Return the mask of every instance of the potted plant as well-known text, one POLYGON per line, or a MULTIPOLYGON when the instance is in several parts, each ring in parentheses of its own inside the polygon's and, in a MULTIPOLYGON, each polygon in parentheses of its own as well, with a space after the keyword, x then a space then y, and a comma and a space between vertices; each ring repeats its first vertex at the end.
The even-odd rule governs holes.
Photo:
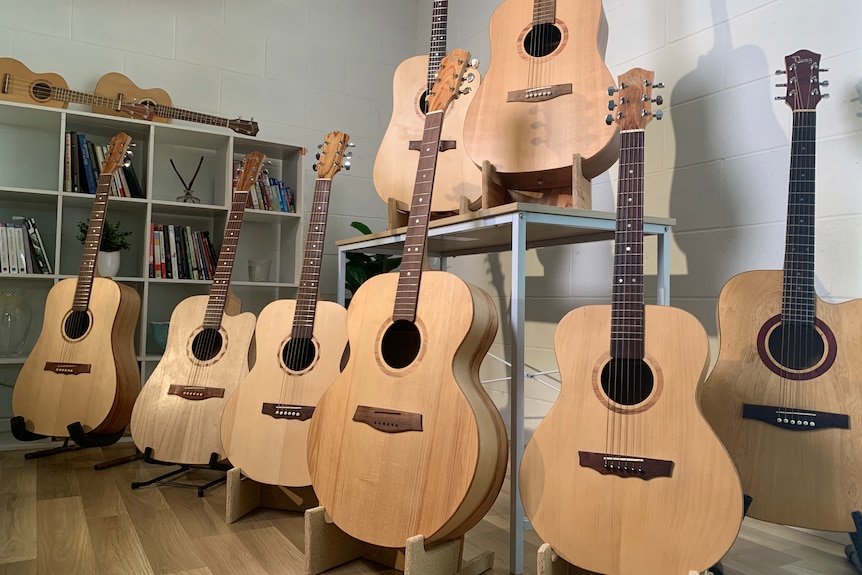
MULTIPOLYGON (((120 254, 122 250, 128 250, 131 246, 127 239, 133 232, 121 230, 119 222, 113 223, 106 219, 103 226, 102 235, 97 260, 97 264, 100 275, 104 277, 112 277, 116 275, 120 266, 120 254)), ((85 242, 89 227, 89 219, 85 221, 79 221, 77 238, 82 244, 85 242)))
MULTIPOLYGON (((347 260, 345 272, 345 287, 354 295, 361 284, 369 278, 379 274, 391 271, 399 266, 402 258, 397 256, 386 254, 368 254, 349 251, 346 255, 347 260)), ((349 225, 366 235, 373 233, 368 226, 360 222, 354 221, 349 225)))

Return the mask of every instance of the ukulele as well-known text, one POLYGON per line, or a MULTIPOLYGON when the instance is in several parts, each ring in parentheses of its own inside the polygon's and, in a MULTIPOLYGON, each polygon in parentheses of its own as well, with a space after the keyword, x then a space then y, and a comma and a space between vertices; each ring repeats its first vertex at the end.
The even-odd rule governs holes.
POLYGON ((266 158, 261 152, 251 152, 245 156, 239 175, 209 296, 192 296, 181 301, 172 312, 164 354, 142 389, 133 409, 130 428, 133 440, 140 451, 151 450, 153 459, 184 465, 204 465, 225 459, 219 432, 219 425, 225 403, 240 382, 248 373, 249 351, 254 333, 255 317, 251 312, 240 313, 241 301, 229 291, 230 282, 248 191, 256 181, 266 158))
POLYGON ((350 356, 344 369, 321 397, 311 420, 308 441, 308 464, 313 487, 320 502, 339 529, 362 541, 384 547, 404 547, 407 538, 421 533, 427 542, 457 538, 477 523, 491 506, 501 486, 507 462, 507 439, 501 416, 479 382, 478 368, 496 333, 498 315, 489 295, 449 273, 423 270, 431 196, 443 118, 448 102, 457 97, 470 54, 458 49, 442 60, 429 101, 400 272, 373 276, 357 290, 348 309, 347 322, 350 356))
MULTIPOLYGON (((442 59, 446 53, 448 12, 448 0, 434 0, 429 55, 410 58, 401 63, 396 70, 393 81, 393 110, 389 125, 382 139, 374 164, 373 180, 376 191, 384 202, 393 197, 406 207, 411 202, 412 179, 417 167, 427 104, 427 95, 431 90, 442 59)), ((482 174, 467 154, 463 144, 464 118, 472 97, 473 91, 451 103, 445 112, 446 118, 442 131, 431 208, 432 212, 447 212, 459 210, 461 197, 465 197, 471 203, 482 197, 482 174)), ((474 72, 474 83, 479 81, 479 72, 474 72)))
POLYGON ((0 100, 60 108, 65 108, 71 103, 90 105, 97 111, 113 110, 119 116, 129 116, 143 120, 152 120, 155 112, 146 106, 135 102, 128 102, 118 99, 98 96, 82 92, 70 90, 66 81, 59 74, 49 73, 37 74, 28 69, 23 63, 11 58, 0 58, 0 72, 2 79, 0 86, 0 100))
POLYGON ((318 301, 321 263, 332 179, 343 167, 350 169, 349 156, 344 153, 350 137, 342 132, 332 132, 325 136, 316 166, 317 177, 305 246, 305 254, 296 300, 277 300, 270 303, 259 314, 255 329, 256 361, 253 368, 227 401, 221 421, 221 437, 225 452, 233 465, 253 480, 266 484, 301 487, 310 485, 306 447, 310 419, 321 395, 339 373, 347 343, 346 310, 336 302, 318 301))
POLYGON ((69 437, 68 425, 79 422, 85 433, 108 435, 121 432, 128 423, 133 404, 140 388, 140 374, 134 350, 134 337, 142 299, 135 289, 107 278, 97 276, 96 260, 101 240, 113 174, 122 164, 132 138, 122 132, 112 138, 108 155, 100 174, 91 212, 78 277, 62 280, 51 288, 46 299, 42 331, 32 351, 22 367, 13 390, 12 401, 13 414, 24 418, 26 431, 44 436, 69 437))
POLYGON ((643 258, 644 127, 651 119, 653 73, 636 67, 619 77, 619 110, 615 117, 621 136, 612 305, 579 307, 565 315, 555 332, 555 351, 562 379, 560 395, 526 446, 520 469, 521 496, 526 514, 540 537, 568 562, 587 570, 608 575, 688 575, 692 570, 701 572, 719 560, 734 542, 741 524, 743 496, 733 462, 697 408, 696 397, 710 361, 707 333, 695 318, 683 310, 667 306, 644 305, 643 258))
MULTIPOLYGON (((167 92, 160 88, 146 89, 141 89, 125 76, 116 72, 110 72, 101 77, 94 90, 96 96, 107 100, 124 101, 130 97, 132 102, 138 106, 142 106, 153 117, 147 118, 159 122, 168 122, 172 119, 176 119, 215 126, 226 127, 240 134, 255 136, 260 132, 257 122, 240 118, 232 119, 227 119, 197 112, 171 107, 171 99, 167 92)), ((109 115, 126 116, 125 110, 119 109, 115 106, 102 106, 98 111, 109 115)))
POLYGON ((610 131, 600 122, 607 104, 600 91, 614 81, 603 60, 607 29, 601 0, 505 0, 493 13, 490 24, 491 59, 487 73, 467 112, 463 137, 466 150, 477 165, 488 159, 507 188, 521 190, 537 190, 572 186, 573 154, 581 154, 583 177, 590 179, 610 168, 616 160, 619 147, 617 130, 610 131))
POLYGON ((851 512, 862 507, 862 495, 856 487, 862 474, 862 408, 859 383, 862 378, 862 362, 858 361, 862 299, 828 305, 815 294, 814 280, 816 107, 821 98, 820 87, 828 84, 820 79, 820 55, 805 49, 785 57, 787 88, 784 100, 793 111, 784 269, 751 271, 732 277, 721 290, 718 302, 720 345, 718 360, 704 387, 700 402, 705 415, 729 450, 739 470, 745 492, 753 498, 747 514, 761 520, 821 530, 855 532, 851 512))

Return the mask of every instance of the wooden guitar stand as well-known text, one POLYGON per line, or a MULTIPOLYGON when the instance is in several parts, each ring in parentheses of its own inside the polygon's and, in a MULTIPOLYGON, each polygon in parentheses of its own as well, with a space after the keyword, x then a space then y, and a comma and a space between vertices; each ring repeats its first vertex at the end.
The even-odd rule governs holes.
POLYGON ((362 558, 402 571, 406 575, 476 575, 492 569, 495 554, 487 551, 465 563, 463 557, 464 537, 436 544, 426 551, 423 536, 417 535, 409 538, 404 549, 395 549, 376 546, 358 540, 341 531, 327 516, 324 508, 319 506, 305 511, 305 551, 307 575, 317 575, 342 564, 362 558))
MULTIPOLYGON (((461 196, 458 212, 434 212, 430 215, 432 220, 469 213, 481 209, 487 209, 514 202, 530 203, 577 209, 591 209, 591 181, 583 177, 582 160, 580 154, 573 154, 571 185, 560 187, 551 187, 538 191, 519 191, 515 189, 498 174, 492 164, 486 160, 482 162, 482 197, 470 203, 466 197, 461 196)), ((393 230, 407 225, 407 219, 409 215, 409 205, 389 197, 387 204, 388 229, 393 230)))
POLYGON ((201 485, 198 484, 164 481, 169 478, 188 471, 192 469, 209 469, 219 471, 227 471, 229 466, 218 463, 218 456, 215 452, 211 454, 209 463, 206 467, 194 465, 180 464, 156 460, 152 456, 153 451, 151 447, 146 447, 144 451, 142 459, 147 463, 162 465, 178 465, 179 469, 171 471, 146 481, 138 482, 132 482, 131 487, 133 490, 142 487, 154 484, 182 487, 189 487, 197 489, 198 497, 203 497, 205 490, 226 481, 226 475, 201 485))
POLYGON ((227 488, 225 518, 225 523, 232 523, 253 510, 260 507, 286 510, 290 511, 303 512, 318 505, 318 500, 311 486, 295 488, 259 483, 243 475, 241 469, 235 467, 227 471, 227 488))
MULTIPOLYGON (((537 575, 598 575, 596 573, 582 569, 568 563, 554 553, 552 548, 549 544, 545 543, 540 546, 537 555, 537 575)), ((701 575, 699 572, 692 570, 688 575, 701 575)), ((702 575, 709 575, 713 573, 710 569, 702 573, 702 575)))

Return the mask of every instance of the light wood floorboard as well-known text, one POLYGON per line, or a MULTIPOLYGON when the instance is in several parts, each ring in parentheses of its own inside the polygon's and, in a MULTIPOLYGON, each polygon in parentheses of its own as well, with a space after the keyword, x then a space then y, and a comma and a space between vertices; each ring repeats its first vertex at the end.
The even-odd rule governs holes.
MULTIPOLYGON (((210 488, 200 499, 195 490, 171 486, 153 486, 132 490, 129 483, 155 477, 169 469, 139 461, 96 472, 92 465, 135 452, 132 443, 120 443, 109 447, 73 451, 37 460, 24 460, 24 451, 0 452, 0 575, 108 574, 175 575, 263 574, 303 575, 304 521, 302 514, 271 509, 258 509, 230 526, 224 522, 225 485, 210 488)), ((725 575, 858 575, 844 556, 844 545, 787 527, 746 519, 736 543, 723 560, 725 575)), ((493 508, 467 536, 464 557, 468 559, 487 549, 495 553, 494 575, 508 575, 508 481, 493 508)), ((332 570, 333 575, 391 574, 395 571, 367 561, 356 561, 332 570)), ((533 531, 525 536, 525 575, 536 575, 536 551, 541 542, 533 531)), ((195 470, 171 480, 190 483, 203 483, 219 475, 212 470, 195 470)))

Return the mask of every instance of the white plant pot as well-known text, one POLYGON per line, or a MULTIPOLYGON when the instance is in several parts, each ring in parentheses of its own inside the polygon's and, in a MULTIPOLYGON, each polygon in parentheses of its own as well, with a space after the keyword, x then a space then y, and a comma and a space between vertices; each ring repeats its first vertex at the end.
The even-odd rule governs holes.
POLYGON ((99 251, 97 257, 97 265, 99 273, 102 277, 115 277, 119 271, 121 260, 121 252, 119 251, 109 252, 99 251))

